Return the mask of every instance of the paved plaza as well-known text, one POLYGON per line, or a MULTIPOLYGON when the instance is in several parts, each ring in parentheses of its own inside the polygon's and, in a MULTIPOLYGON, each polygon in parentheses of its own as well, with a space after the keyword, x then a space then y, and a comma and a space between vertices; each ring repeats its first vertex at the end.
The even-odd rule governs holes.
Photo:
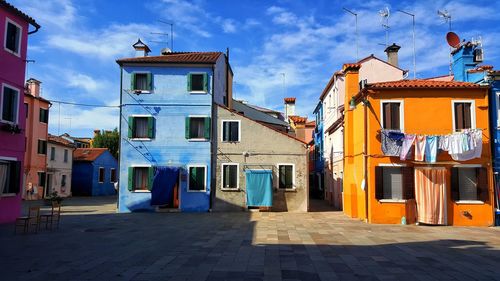
POLYGON ((37 234, 15 235, 13 225, 0 225, 0 280, 246 280, 445 280, 500 280, 500 228, 435 227, 388 225, 371 225, 347 218, 341 212, 281 213, 238 212, 234 213, 150 213, 114 214, 115 197, 101 199, 87 198, 76 198, 65 201, 60 229, 55 231, 41 231, 37 234))

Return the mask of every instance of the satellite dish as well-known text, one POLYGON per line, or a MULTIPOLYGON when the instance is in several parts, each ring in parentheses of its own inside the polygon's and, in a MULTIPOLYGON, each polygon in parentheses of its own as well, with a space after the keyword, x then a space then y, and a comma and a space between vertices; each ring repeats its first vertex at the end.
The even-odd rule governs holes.
POLYGON ((447 42, 450 46, 454 48, 458 48, 460 45, 460 40, 459 36, 455 33, 450 31, 446 34, 446 38, 447 42))

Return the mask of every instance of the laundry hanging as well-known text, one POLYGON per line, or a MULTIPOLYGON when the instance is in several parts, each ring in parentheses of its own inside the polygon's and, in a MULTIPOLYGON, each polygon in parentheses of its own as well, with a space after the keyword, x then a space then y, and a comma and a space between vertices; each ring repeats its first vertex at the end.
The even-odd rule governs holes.
POLYGON ((416 135, 415 148, 415 160, 418 161, 422 161, 424 160, 424 156, 426 143, 426 137, 422 135, 418 135, 417 137, 416 135))
POLYGON ((416 137, 416 135, 410 134, 406 134, 404 138, 400 155, 400 160, 405 160, 409 154, 416 137))
POLYGON ((425 151, 425 161, 431 163, 432 163, 436 162, 437 152, 437 145, 438 137, 436 136, 426 136, 425 151))
POLYGON ((156 167, 154 176, 153 185, 151 192, 151 205, 167 205, 173 203, 174 188, 179 178, 179 168, 175 167, 156 167))
POLYGON ((403 143, 404 135, 403 133, 386 130, 382 130, 381 133, 382 152, 387 156, 400 156, 403 143))

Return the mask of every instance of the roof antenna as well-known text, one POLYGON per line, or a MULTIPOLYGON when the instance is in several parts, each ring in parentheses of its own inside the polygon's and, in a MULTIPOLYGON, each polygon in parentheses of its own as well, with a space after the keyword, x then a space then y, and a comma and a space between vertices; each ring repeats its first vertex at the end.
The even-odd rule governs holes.
POLYGON ((415 14, 413 14, 403 10, 397 10, 400 12, 407 15, 412 17, 412 22, 413 30, 412 34, 413 40, 413 76, 415 80, 416 78, 417 73, 416 68, 416 57, 415 38, 415 14))
POLYGON ((161 23, 168 25, 170 25, 170 37, 171 41, 170 48, 173 53, 174 48, 173 47, 173 43, 174 33, 173 29, 174 23, 172 22, 170 22, 162 20, 157 20, 161 23))
POLYGON ((166 38, 166 40, 152 41, 150 42, 159 43, 163 45, 164 43, 166 47, 168 50, 168 35, 169 35, 168 33, 156 32, 150 32, 150 34, 154 35, 165 36, 166 38))
MULTIPOLYGON (((445 23, 448 23, 449 25, 449 32, 451 32, 452 28, 452 20, 451 15, 446 9, 442 11, 440 10, 437 11, 438 16, 442 17, 444 19, 445 23)), ((449 50, 449 75, 452 75, 452 61, 451 48, 452 48, 450 45, 449 50)))
POLYGON ((344 7, 343 6, 343 10, 351 14, 355 17, 355 27, 356 45, 356 63, 359 59, 359 52, 358 35, 358 20, 357 18, 358 14, 344 7))
POLYGON ((379 15, 381 16, 381 24, 382 26, 385 30, 386 47, 388 47, 388 43, 389 29, 390 28, 389 24, 389 20, 390 12, 388 7, 383 8, 385 9, 379 11, 379 15))

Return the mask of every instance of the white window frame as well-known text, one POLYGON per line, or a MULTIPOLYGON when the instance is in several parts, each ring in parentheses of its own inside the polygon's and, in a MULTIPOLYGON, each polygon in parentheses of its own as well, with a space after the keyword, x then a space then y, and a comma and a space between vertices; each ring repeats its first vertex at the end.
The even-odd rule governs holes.
POLYGON ((384 118, 384 106, 383 108, 384 103, 399 103, 400 105, 400 132, 404 132, 404 100, 380 100, 380 115, 381 125, 382 129, 386 129, 382 126, 384 126, 383 122, 384 118))
POLYGON ((152 85, 150 90, 142 90, 130 89, 131 93, 138 94, 149 94, 153 93, 154 89, 154 83, 153 76, 154 76, 152 72, 148 71, 132 71, 130 74, 130 80, 132 80, 132 75, 139 74, 150 74, 151 76, 152 85))
POLYGON ((207 190, 207 165, 201 165, 193 164, 191 165, 187 165, 187 192, 206 192, 207 190), (190 168, 198 168, 200 167, 204 168, 205 171, 204 176, 204 189, 202 190, 191 190, 190 187, 190 168))
POLYGON ((98 183, 104 183, 105 179, 105 167, 99 167, 98 176, 98 183), (100 174, 101 174, 100 172, 102 168, 104 170, 103 174, 103 178, 101 182, 100 178, 100 174))
MULTIPOLYGON (((206 74, 207 76, 207 83, 208 81, 207 90, 205 91, 191 91, 190 89, 189 94, 207 94, 209 91, 210 81, 210 76, 208 72, 189 72, 187 77, 188 77, 189 80, 190 78, 193 74, 196 75, 202 74, 200 75, 206 74)), ((192 85, 192 81, 190 81, 191 86, 192 85)))
POLYGON ((276 164, 277 170, 277 184, 276 188, 279 190, 292 191, 296 190, 296 175, 295 164, 293 163, 278 163, 276 164), (279 166, 290 165, 292 166, 292 176, 293 174, 292 181, 292 187, 291 189, 287 188, 279 188, 280 178, 279 179, 280 175, 279 166))
POLYGON ((116 169, 114 168, 110 168, 110 183, 113 183, 117 182, 116 179, 116 169), (113 177, 112 176, 112 171, 115 171, 115 181, 112 181, 113 177))
MULTIPOLYGON (((128 140, 133 141, 151 141, 154 139, 152 138, 135 138, 133 137, 128 140)), ((131 114, 133 115, 129 115, 129 117, 135 117, 133 118, 140 117, 154 117, 153 115, 141 114, 131 114)), ((131 125, 127 123, 128 127, 129 126, 131 125)), ((127 121, 128 123, 128 120, 127 121)), ((133 128, 132 129, 133 131, 133 128)))
MULTIPOLYGON (((0 157, 0 161, 5 161, 9 162, 14 161, 18 161, 18 159, 13 157, 0 157)), ((16 196, 16 193, 1 193, 0 191, 0 197, 12 197, 16 196)), ((23 180, 22 187, 24 184, 24 178, 23 180)), ((22 190, 18 191, 21 192, 22 192, 22 190)))
POLYGON ((20 94, 20 90, 16 87, 14 87, 6 83, 2 83, 2 89, 0 97, 0 121, 4 123, 11 124, 13 125, 18 124, 19 120, 19 106, 20 94), (3 115, 3 101, 5 89, 6 87, 11 89, 17 92, 16 99, 16 103, 14 103, 18 106, 15 108, 15 121, 11 121, 5 120, 2 119, 3 115))
POLYGON ((221 142, 228 143, 242 142, 241 141, 241 120, 235 120, 223 119, 225 120, 221 120, 221 142), (238 140, 236 141, 225 141, 223 140, 224 134, 224 122, 238 122, 238 140))
POLYGON ((221 166, 221 190, 226 191, 232 191, 239 190, 240 188, 240 180, 239 178, 240 174, 239 167, 239 163, 222 163, 221 166), (237 184, 236 188, 228 188, 224 187, 224 166, 236 166, 237 168, 237 175, 236 173, 237 179, 237 184))
MULTIPOLYGON (((151 165, 133 164, 128 167, 135 168, 149 168, 153 166, 151 165)), ((151 191, 149 190, 136 190, 134 189, 131 191, 128 190, 128 186, 127 189, 127 191, 130 193, 151 193, 151 191)), ((129 175, 127 174, 127 179, 129 175)), ((128 169, 127 168, 127 173, 128 173, 128 169)))
MULTIPOLYGON (((207 142, 211 141, 211 138, 207 139, 203 138, 189 138, 188 141, 193 142, 207 142)), ((212 122, 212 119, 210 115, 188 115, 188 118, 210 118, 210 122, 212 122)))
POLYGON ((452 124, 453 132, 456 132, 455 119, 456 114, 455 111, 455 104, 458 103, 470 103, 471 105, 471 129, 475 129, 476 127, 476 113, 475 100, 453 100, 451 101, 452 113, 452 124))
POLYGON ((5 51, 14 55, 18 57, 21 57, 22 41, 23 34, 23 30, 22 26, 21 26, 14 21, 8 17, 6 17, 5 27, 4 44, 3 43, 4 49, 5 51), (19 45, 18 52, 14 52, 9 49, 6 47, 7 37, 8 23, 10 23, 16 26, 19 30, 18 47, 19 45))
POLYGON ((496 99, 495 103, 496 101, 497 118, 497 128, 500 128, 500 91, 496 91, 495 94, 496 99))

